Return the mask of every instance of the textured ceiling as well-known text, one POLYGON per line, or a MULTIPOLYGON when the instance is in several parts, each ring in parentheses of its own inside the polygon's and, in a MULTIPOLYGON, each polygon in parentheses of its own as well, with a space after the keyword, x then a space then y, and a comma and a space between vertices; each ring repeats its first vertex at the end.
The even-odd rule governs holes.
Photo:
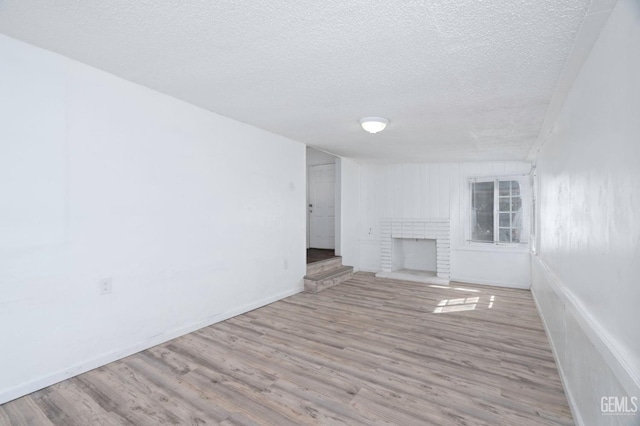
MULTIPOLYGON (((403 161, 524 160, 538 137, 554 92, 585 17, 589 14, 590 0, 414 1, 391 2, 387 0, 327 1, 298 0, 146 1, 117 0, 93 1, 0 0, 0 32, 61 54, 215 112, 291 138, 338 155, 360 159, 403 161), (359 117, 378 114, 392 120, 386 131, 369 136, 359 128, 359 117)), ((605 9, 611 0, 593 0, 605 9)))

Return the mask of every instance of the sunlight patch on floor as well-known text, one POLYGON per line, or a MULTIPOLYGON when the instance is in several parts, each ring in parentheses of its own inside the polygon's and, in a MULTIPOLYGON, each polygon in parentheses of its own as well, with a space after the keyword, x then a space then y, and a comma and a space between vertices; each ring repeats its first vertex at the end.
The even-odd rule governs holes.
MULTIPOLYGON (((481 301, 481 297, 467 297, 469 298, 464 298, 444 299, 439 302, 437 307, 432 311, 435 313, 444 313, 466 311, 474 310, 479 307, 481 301)), ((491 309, 495 301, 495 296, 491 295, 493 296, 488 297, 488 302, 487 309, 491 309)))

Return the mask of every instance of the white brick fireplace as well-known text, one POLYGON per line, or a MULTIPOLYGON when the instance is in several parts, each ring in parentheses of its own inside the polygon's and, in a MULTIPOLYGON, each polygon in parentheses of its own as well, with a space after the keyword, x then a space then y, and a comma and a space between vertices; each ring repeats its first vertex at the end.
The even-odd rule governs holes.
POLYGON ((450 225, 448 219, 392 219, 386 218, 381 220, 381 271, 375 275, 380 277, 401 279, 436 284, 449 284, 450 278, 450 225), (435 271, 404 269, 401 265, 405 263, 397 257, 405 250, 410 250, 411 245, 405 245, 403 249, 399 250, 401 239, 422 240, 435 240, 436 251, 435 256, 435 271))

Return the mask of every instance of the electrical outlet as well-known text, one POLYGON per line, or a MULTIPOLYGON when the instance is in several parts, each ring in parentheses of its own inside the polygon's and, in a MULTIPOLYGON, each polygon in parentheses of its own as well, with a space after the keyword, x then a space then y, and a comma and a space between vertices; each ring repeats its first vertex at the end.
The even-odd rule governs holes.
POLYGON ((284 259, 284 269, 287 270, 288 268, 288 260, 286 259, 284 259))
POLYGON ((100 295, 104 295, 109 294, 112 292, 112 277, 102 279, 99 283, 99 287, 100 295))

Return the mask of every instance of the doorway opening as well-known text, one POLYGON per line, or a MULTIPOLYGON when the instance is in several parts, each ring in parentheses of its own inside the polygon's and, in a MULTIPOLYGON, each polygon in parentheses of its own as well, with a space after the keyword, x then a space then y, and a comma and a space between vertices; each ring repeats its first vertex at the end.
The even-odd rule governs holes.
POLYGON ((307 146, 306 164, 307 170, 307 264, 324 260, 339 256, 339 249, 336 243, 336 231, 339 227, 339 217, 337 213, 339 206, 339 166, 335 156, 312 148, 307 146))
POLYGON ((307 248, 307 255, 306 260, 307 264, 318 262, 336 257, 334 249, 323 249, 307 248))

